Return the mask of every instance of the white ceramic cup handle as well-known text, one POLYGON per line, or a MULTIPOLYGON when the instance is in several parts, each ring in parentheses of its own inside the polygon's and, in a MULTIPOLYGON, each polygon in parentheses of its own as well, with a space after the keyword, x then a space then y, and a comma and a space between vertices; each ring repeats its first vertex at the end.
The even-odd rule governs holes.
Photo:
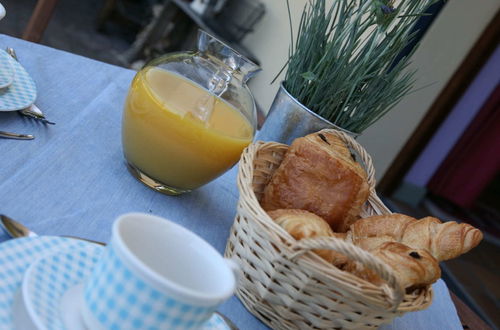
POLYGON ((0 2, 0 20, 4 18, 6 14, 6 11, 2 4, 0 2))
POLYGON ((241 269, 239 265, 234 260, 226 258, 224 258, 224 260, 233 273, 236 283, 238 283, 242 273, 241 274, 241 269))

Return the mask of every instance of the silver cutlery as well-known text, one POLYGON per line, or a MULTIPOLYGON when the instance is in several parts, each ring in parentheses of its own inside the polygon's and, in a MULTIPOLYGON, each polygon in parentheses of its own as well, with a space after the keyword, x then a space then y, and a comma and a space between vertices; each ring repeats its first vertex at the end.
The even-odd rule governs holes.
POLYGON ((223 314, 219 312, 216 311, 215 313, 219 315, 226 323, 229 326, 230 330, 239 330, 237 326, 227 317, 223 314))
POLYGON ((18 113, 25 116, 33 118, 42 122, 46 124, 55 125, 55 123, 48 120, 45 117, 41 110, 34 104, 33 104, 29 107, 21 110, 20 109, 18 113))
MULTIPOLYGON (((25 226, 9 217, 0 213, 0 226, 9 236, 13 238, 30 237, 38 237, 39 235, 25 226)), ((239 330, 238 328, 228 317, 221 313, 216 311, 215 313, 219 315, 226 323, 231 330, 239 330)), ((78 237, 70 236, 65 236, 65 237, 77 239, 101 245, 106 245, 105 243, 91 240, 78 237)))
POLYGON ((3 138, 13 139, 26 140, 31 140, 35 138, 33 135, 27 134, 21 134, 3 131, 0 131, 0 137, 3 138))
POLYGON ((9 47, 7 47, 6 50, 7 53, 13 58, 17 61, 19 61, 16 53, 14 49, 9 47))
MULTIPOLYGON (((0 226, 9 236, 13 238, 28 237, 35 237, 39 236, 39 235, 20 223, 9 217, 0 213, 0 226)), ((105 245, 105 243, 88 239, 72 236, 63 236, 65 237, 77 239, 101 245, 105 245)))
MULTIPOLYGON (((18 111, 18 113, 24 116, 30 117, 40 121, 45 124, 48 124, 55 125, 55 123, 48 120, 46 118, 42 111, 34 104, 33 104, 29 107, 18 111)), ((12 58, 19 62, 17 55, 14 49, 7 46, 6 51, 12 58)))
POLYGON ((0 215, 0 225, 5 232, 10 236, 14 238, 23 237, 37 237, 38 235, 19 223, 8 217, 4 215, 0 215))

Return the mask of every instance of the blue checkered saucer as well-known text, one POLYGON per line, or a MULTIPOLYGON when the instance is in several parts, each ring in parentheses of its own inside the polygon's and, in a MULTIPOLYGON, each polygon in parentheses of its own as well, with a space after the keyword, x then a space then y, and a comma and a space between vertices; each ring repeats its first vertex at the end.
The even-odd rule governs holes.
POLYGON ((13 59, 10 55, 3 51, 1 52, 0 53, 0 89, 2 89, 8 87, 13 83, 15 75, 15 72, 13 64, 13 59))
POLYGON ((0 244, 0 329, 7 330, 14 329, 13 316, 12 309, 16 294, 20 289, 24 274, 27 269, 37 258, 60 251, 84 248, 90 244, 80 240, 59 237, 43 236, 41 237, 35 237, 12 239, 0 244))
MULTIPOLYGON (((0 89, 0 111, 14 111, 23 109, 29 107, 35 102, 37 95, 36 85, 31 77, 20 63, 12 58, 4 51, 0 49, 0 61, 2 60, 7 61, 8 65, 13 67, 14 73, 13 80, 7 87, 0 89)), ((0 63, 0 67, 4 67, 7 68, 7 66, 0 63)))
MULTIPOLYGON (((22 298, 24 303, 26 314, 31 321, 35 328, 51 330, 78 329, 85 329, 80 311, 83 301, 83 284, 96 265, 105 248, 95 245, 90 245, 79 249, 67 250, 40 258, 31 265, 25 274, 22 286, 22 298)), ((200 330, 229 330, 228 326, 219 315, 214 314, 200 330)))

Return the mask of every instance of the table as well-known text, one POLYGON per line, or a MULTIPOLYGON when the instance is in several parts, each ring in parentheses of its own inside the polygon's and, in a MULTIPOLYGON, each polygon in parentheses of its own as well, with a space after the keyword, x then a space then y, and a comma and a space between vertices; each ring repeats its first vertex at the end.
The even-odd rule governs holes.
MULTIPOLYGON (((173 220, 202 236, 218 250, 223 253, 235 212, 238 195, 236 187, 236 167, 205 187, 186 195, 175 197, 166 196, 151 190, 134 179, 126 170, 121 149, 121 116, 124 99, 134 72, 61 51, 6 36, 0 34, 0 48, 14 47, 20 60, 38 85, 37 105, 43 110, 49 119, 56 122, 56 126, 45 126, 11 112, 0 114, 0 130, 35 134, 36 140, 26 141, 0 139, 1 168, 0 173, 0 212, 19 220, 41 235, 73 235, 103 241, 109 241, 112 221, 121 214, 132 211, 151 213, 173 220)), ((440 280, 434 285, 435 295, 433 305, 428 310, 407 314, 381 329, 462 329, 457 313, 444 282, 440 280)), ((246 310, 237 298, 233 297, 221 306, 220 310, 234 321, 242 330, 267 329, 264 325, 246 310)), ((0 240, 6 239, 4 234, 0 240)))

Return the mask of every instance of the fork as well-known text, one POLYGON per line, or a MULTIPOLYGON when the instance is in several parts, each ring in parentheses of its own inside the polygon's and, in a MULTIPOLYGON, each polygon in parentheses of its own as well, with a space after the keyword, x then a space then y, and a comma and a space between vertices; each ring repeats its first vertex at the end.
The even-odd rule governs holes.
POLYGON ((46 118, 41 110, 34 104, 33 103, 30 107, 20 110, 17 112, 21 115, 33 118, 40 121, 45 124, 55 125, 55 123, 48 120, 46 118))
MULTIPOLYGON (((33 118, 40 121, 45 124, 48 124, 55 125, 55 123, 48 120, 46 118, 42 111, 34 104, 33 104, 27 108, 18 111, 19 114, 25 116, 33 118)), ((18 58, 14 49, 7 46, 6 51, 12 58, 19 62, 18 58)))

